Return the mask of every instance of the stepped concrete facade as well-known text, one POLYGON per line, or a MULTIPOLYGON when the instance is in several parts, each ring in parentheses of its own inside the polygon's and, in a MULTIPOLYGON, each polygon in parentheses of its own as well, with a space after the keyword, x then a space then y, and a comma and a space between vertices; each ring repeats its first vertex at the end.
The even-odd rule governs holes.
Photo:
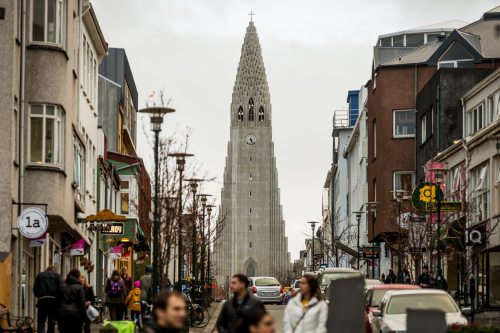
POLYGON ((285 222, 283 218, 272 134, 272 111, 268 84, 258 36, 254 23, 250 22, 245 36, 232 97, 230 138, 225 168, 217 238, 215 245, 215 274, 218 282, 223 283, 234 274, 240 272, 250 276, 275 276, 279 278, 290 266, 290 255, 288 251, 288 240, 285 236, 285 222))

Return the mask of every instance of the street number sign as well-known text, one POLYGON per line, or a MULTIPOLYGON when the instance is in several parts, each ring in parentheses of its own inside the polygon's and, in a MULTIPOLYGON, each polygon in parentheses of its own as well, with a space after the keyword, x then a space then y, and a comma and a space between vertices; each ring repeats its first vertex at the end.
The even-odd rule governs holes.
POLYGON ((420 210, 426 210, 428 203, 434 203, 438 201, 442 201, 444 196, 442 191, 438 185, 433 183, 428 182, 424 182, 416 186, 412 193, 412 203, 415 209, 420 210))
POLYGON ((34 207, 30 207, 22 210, 20 214, 17 219, 17 226, 20 233, 25 237, 29 239, 36 239, 44 235, 47 231, 49 223, 48 222, 48 218, 44 211, 38 208, 34 207))

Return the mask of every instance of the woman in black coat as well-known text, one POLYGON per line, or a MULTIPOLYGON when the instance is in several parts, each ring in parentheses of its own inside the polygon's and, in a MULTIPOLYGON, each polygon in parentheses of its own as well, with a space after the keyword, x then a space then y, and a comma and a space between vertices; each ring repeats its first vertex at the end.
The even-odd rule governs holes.
POLYGON ((81 333, 86 316, 85 311, 85 298, 83 286, 79 281, 81 273, 78 269, 72 269, 68 275, 64 283, 61 285, 59 297, 59 310, 58 327, 60 333, 81 333))
MULTIPOLYGON (((93 305, 95 301, 95 295, 92 286, 88 284, 86 278, 84 274, 81 274, 80 278, 80 282, 83 286, 85 298, 85 309, 87 310, 88 306, 93 305)), ((90 319, 86 316, 85 315, 84 322, 84 333, 90 333, 91 331, 91 323, 90 319)))

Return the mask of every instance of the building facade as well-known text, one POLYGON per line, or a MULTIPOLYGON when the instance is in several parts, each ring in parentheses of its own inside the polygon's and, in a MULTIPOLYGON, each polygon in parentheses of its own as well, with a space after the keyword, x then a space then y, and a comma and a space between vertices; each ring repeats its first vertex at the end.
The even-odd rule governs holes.
POLYGON ((233 91, 230 116, 231 124, 223 187, 221 196, 222 200, 218 224, 222 223, 215 248, 216 260, 216 276, 219 283, 236 272, 242 272, 248 276, 275 275, 290 268, 290 261, 285 234, 285 223, 283 219, 272 135, 272 114, 269 90, 257 32, 254 23, 249 22, 241 51, 241 56, 233 91))

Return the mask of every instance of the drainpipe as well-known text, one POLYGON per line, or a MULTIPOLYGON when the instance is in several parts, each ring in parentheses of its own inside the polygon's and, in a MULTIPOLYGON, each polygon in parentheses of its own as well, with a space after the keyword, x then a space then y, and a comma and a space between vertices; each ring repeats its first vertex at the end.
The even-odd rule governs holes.
MULTIPOLYGON (((18 193, 18 216, 19 216, 23 207, 22 204, 24 201, 24 174, 25 162, 24 153, 25 117, 25 90, 26 44, 26 0, 21 0, 21 34, 20 65, 20 80, 19 93, 20 97, 19 118, 19 145, 18 149, 19 157, 18 193)), ((22 268, 24 267, 23 256, 23 250, 24 246, 22 236, 18 230, 17 239, 17 249, 18 269, 17 274, 18 278, 17 303, 17 313, 23 316, 22 301, 22 289, 21 285, 22 281, 22 268)))

